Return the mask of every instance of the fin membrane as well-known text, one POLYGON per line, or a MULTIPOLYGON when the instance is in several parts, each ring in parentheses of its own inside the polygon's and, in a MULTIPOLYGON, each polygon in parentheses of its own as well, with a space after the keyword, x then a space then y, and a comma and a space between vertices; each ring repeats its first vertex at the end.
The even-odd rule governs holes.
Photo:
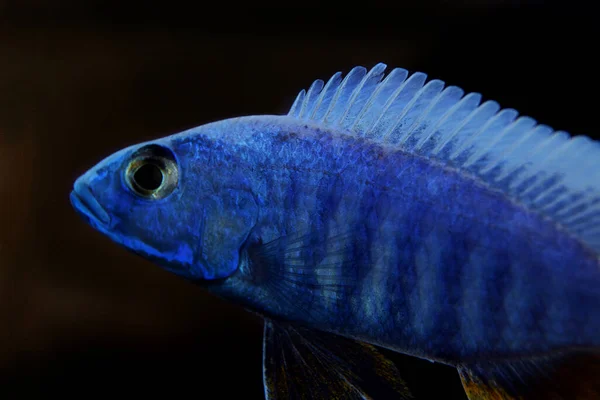
POLYGON ((581 352, 563 355, 533 359, 496 362, 478 362, 474 364, 459 365, 458 370, 465 390, 470 400, 502 400, 507 399, 534 400, 583 400, 600 399, 600 353, 585 353, 581 352))
POLYGON ((413 398, 400 377, 395 365, 378 352, 373 346, 335 335, 265 319, 263 343, 263 373, 266 400, 299 399, 328 399, 333 400, 350 399, 409 399, 413 398))
POLYGON ((481 102, 481 95, 477 93, 464 94, 463 90, 455 86, 445 86, 444 82, 436 79, 426 82, 427 75, 418 71, 410 75, 406 69, 394 68, 385 77, 386 64, 380 63, 369 70, 359 66, 354 68, 343 78, 339 71, 326 84, 321 80, 315 81, 308 91, 301 91, 287 115, 303 121, 310 121, 320 127, 360 137, 410 153, 437 160, 443 164, 476 176, 494 189, 500 190, 516 201, 556 221, 596 253, 600 253, 600 143, 583 136, 572 137, 567 133, 539 124, 532 118, 521 116, 514 109, 501 109, 499 103, 492 101, 481 102))
MULTIPOLYGON (((259 244, 249 249, 251 273, 258 283, 269 290, 270 295, 276 297, 278 302, 285 304, 304 318, 313 317, 317 320, 322 320, 324 316, 335 312, 339 308, 346 308, 348 296, 360 288, 363 277, 370 264, 366 235, 374 234, 364 226, 337 227, 331 226, 326 230, 315 226, 304 232, 291 233, 264 244, 259 244)), ((293 320, 293 314, 286 316, 293 320)))

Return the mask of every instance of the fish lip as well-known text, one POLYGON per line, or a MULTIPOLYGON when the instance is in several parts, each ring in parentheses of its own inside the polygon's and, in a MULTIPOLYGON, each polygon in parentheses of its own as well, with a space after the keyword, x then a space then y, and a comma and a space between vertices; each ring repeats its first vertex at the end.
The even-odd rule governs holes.
POLYGON ((77 182, 76 183, 69 197, 74 208, 101 223, 105 225, 109 225, 111 221, 110 217, 106 210, 101 206, 87 186, 77 182))

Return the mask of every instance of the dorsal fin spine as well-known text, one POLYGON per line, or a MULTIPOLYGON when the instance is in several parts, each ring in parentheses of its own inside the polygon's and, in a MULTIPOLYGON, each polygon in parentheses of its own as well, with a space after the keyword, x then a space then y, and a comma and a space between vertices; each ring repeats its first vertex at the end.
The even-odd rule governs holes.
POLYGON ((459 105, 464 93, 461 89, 455 86, 449 86, 440 92, 439 98, 435 100, 430 109, 425 111, 423 117, 417 119, 418 124, 415 124, 411 129, 411 133, 409 136, 413 134, 416 129, 421 125, 426 126, 420 138, 413 145, 411 151, 419 151, 421 148, 416 146, 426 142, 435 132, 435 128, 439 126, 440 122, 443 120, 459 105), (453 104, 434 120, 432 124, 427 124, 427 116, 430 116, 433 110, 440 106, 442 100, 446 101, 448 98, 453 100, 453 104))
POLYGON ((367 83, 372 76, 382 75, 386 67, 384 64, 378 64, 369 71, 363 78, 355 90, 354 90, 347 107, 343 114, 341 116, 339 120, 343 122, 348 115, 353 106, 357 100, 366 83, 367 83))
POLYGON ((405 145, 406 141, 414 131, 426 118, 444 95, 446 91, 443 90, 439 92, 431 103, 421 115, 417 118, 415 120, 404 135, 400 139, 397 143, 400 145, 405 145))
POLYGON ((404 145, 409 137, 420 124, 424 120, 428 117, 430 113, 437 104, 443 97, 445 90, 443 90, 444 83, 439 80, 431 80, 427 85, 423 87, 420 97, 430 88, 432 87, 436 90, 435 86, 440 86, 439 92, 435 96, 428 107, 417 117, 413 123, 407 130, 404 134, 400 136, 396 143, 398 145, 404 145))
MULTIPOLYGON (((538 125, 522 137, 520 141, 513 146, 511 148, 506 154, 506 157, 511 157, 515 151, 520 150, 525 148, 524 144, 535 136, 540 136, 550 132, 550 128, 544 125, 538 125)), ((521 166, 515 164, 512 168, 508 168, 498 175, 495 179, 496 182, 499 182, 513 173, 521 166)))
POLYGON ((349 112, 354 102, 358 96, 360 92, 360 91, 364 85, 368 76, 367 74, 362 80, 361 82, 350 98, 348 104, 346 108, 340 117, 339 121, 343 121, 346 116, 349 112))
POLYGON ((495 108, 496 103, 492 101, 487 101, 480 106, 475 109, 464 119, 462 123, 455 128, 447 137, 445 140, 440 143, 432 150, 432 154, 436 155, 442 151, 446 145, 452 141, 458 134, 464 128, 477 116, 485 111, 487 111, 486 108, 495 108))
POLYGON ((418 78, 414 76, 421 73, 415 73, 408 78, 404 80, 402 84, 394 91, 386 102, 380 113, 378 118, 372 125, 368 131, 373 131, 374 129, 379 123, 382 119, 384 115, 386 115, 389 109, 397 98, 403 91, 410 81, 418 78))
POLYGON ((573 213, 573 211, 579 208, 584 207, 588 202, 589 204, 590 200, 584 197, 579 200, 575 202, 570 206, 559 213, 556 215, 560 218, 566 218, 573 213))
POLYGON ((429 129, 429 134, 425 135, 415 147, 415 150, 420 150, 435 133, 437 129, 450 119, 463 105, 469 102, 472 98, 476 98, 476 104, 480 104, 479 103, 481 96, 476 93, 472 93, 465 96, 443 115, 443 117, 433 126, 429 129))
MULTIPOLYGON (((557 158, 558 156, 567 151, 575 144, 577 144, 577 140, 570 140, 565 142, 560 146, 553 149, 539 165, 540 168, 547 164, 551 161, 557 158)), ((521 195, 525 196, 535 190, 541 185, 543 185, 543 182, 537 182, 536 184, 532 185, 528 188, 521 192, 521 195)), ((535 202, 538 197, 556 184, 554 184, 548 187, 535 198, 531 202, 535 202)))
MULTIPOLYGON (((514 143, 505 150, 505 154, 509 154, 516 148, 524 142, 528 137, 528 135, 531 135, 535 126, 536 122, 534 119, 527 117, 520 117, 514 121, 508 129, 511 130, 516 127, 519 123, 524 124, 528 123, 531 125, 521 137, 521 138, 514 141, 514 143)), ((497 158, 497 159, 487 165, 480 170, 480 173, 484 174, 494 169, 502 160, 501 158, 497 158)))
MULTIPOLYGON (((516 118, 518 113, 514 110, 507 109, 507 112, 511 110, 514 114, 514 116, 508 116, 513 120, 505 125, 496 135, 494 139, 488 141, 487 145, 476 151, 468 157, 463 164, 465 168, 470 166, 474 164, 481 157, 485 154, 502 139, 503 135, 510 131, 514 126, 517 122, 516 118)), ((481 131, 480 134, 484 134, 487 129, 481 131)))
POLYGON ((380 138, 384 142, 388 142, 392 133, 396 130, 397 126, 412 108, 422 95, 426 92, 429 87, 436 85, 439 81, 432 80, 426 85, 420 88, 417 92, 407 104, 403 107, 402 111, 399 115, 395 120, 380 138))
POLYGON ((298 111, 302 106, 303 100, 304 102, 305 93, 305 89, 302 89, 297 96, 290 110, 289 114, 292 115, 296 116, 298 115, 298 111))
MULTIPOLYGON (((360 74, 363 75, 366 73, 366 69, 363 67, 354 67, 350 72, 344 79, 338 89, 336 93, 335 97, 332 101, 328 110, 323 120, 332 124, 336 126, 339 122, 339 118, 335 115, 334 111, 338 105, 338 101, 339 101, 342 94, 345 94, 345 91, 348 90, 351 80, 355 78, 355 76, 360 74), (330 119, 333 118, 333 120, 330 119)), ((348 104, 343 104, 344 110, 348 104)))
POLYGON ((312 108, 314 109, 316 101, 315 97, 319 96, 321 91, 322 91, 324 82, 319 79, 313 82, 308 91, 306 95, 306 101, 303 101, 301 109, 299 114, 300 118, 304 118, 307 114, 312 113, 312 108))
POLYGON ((579 216, 573 220, 566 220, 565 222, 570 225, 575 232, 586 232, 590 227, 594 223, 589 220, 600 215, 600 210, 594 209, 583 214, 579 216))
MULTIPOLYGON (((542 150, 547 146, 547 144, 552 142, 552 134, 541 140, 534 148, 526 149, 528 157, 532 157, 542 150)), ((509 189, 513 189, 521 183, 521 179, 526 179, 526 176, 520 176, 522 177, 517 177, 511 181, 509 185, 509 189)), ((513 173, 522 166, 516 165, 514 170, 506 170, 505 173, 500 175, 496 180, 501 180, 513 173)))
POLYGON ((588 220, 592 215, 600 211, 594 205, 595 202, 591 201, 592 204, 588 206, 588 210, 582 214, 576 215, 571 216, 571 218, 565 220, 566 223, 573 224, 575 228, 586 224, 593 223, 588 220))
MULTIPOLYGON (((534 150, 528 154, 533 159, 539 155, 537 154, 542 154, 538 162, 534 164, 536 166, 532 168, 532 172, 536 172, 539 168, 539 163, 543 161, 549 154, 541 151, 561 139, 562 134, 559 130, 538 145, 534 150)), ((516 189, 521 185, 529 178, 534 174, 530 173, 528 174, 523 174, 519 177, 516 177, 514 181, 509 184, 510 189, 516 189)))
POLYGON ((350 128, 352 130, 361 122, 363 118, 378 97, 386 86, 395 78, 397 74, 401 74, 407 71, 403 69, 397 68, 390 72, 381 83, 377 86, 375 90, 371 95, 369 99, 359 114, 354 123, 350 128))
MULTIPOLYGON (((324 116, 318 116, 317 111, 321 110, 324 101, 326 96, 330 94, 330 89, 339 87, 341 80, 341 72, 337 72, 330 78, 325 86, 322 90, 316 103, 317 103, 309 119, 321 120, 324 116)), ((333 101, 333 97, 332 99, 329 101, 333 101)))
POLYGON ((507 113, 509 117, 512 110, 506 109, 498 112, 483 125, 477 132, 473 134, 466 140, 461 143, 460 147, 459 147, 448 157, 452 160, 458 157, 462 153, 470 147, 478 138, 481 135, 498 121, 503 119, 507 113))
MULTIPOLYGON (((518 117, 509 124, 501 131, 497 135, 495 139, 491 140, 488 146, 474 154, 472 157, 474 159, 473 163, 477 162, 482 157, 492 148, 499 144, 502 140, 521 125, 527 121, 522 117, 518 117)), ((490 162, 480 169, 478 173, 485 173, 486 168, 488 171, 494 168, 494 167, 499 160, 498 158, 492 162, 490 162)))
MULTIPOLYGON (((592 203, 596 202, 600 202, 600 196, 597 195, 591 199, 584 195, 580 195, 580 197, 574 201, 567 207, 561 211, 560 210, 557 214, 559 217, 565 214, 570 214, 572 209, 579 207, 587 202, 592 203)), ((600 180, 600 169, 592 175, 592 180, 600 180)))
MULTIPOLYGON (((562 193, 550 200, 545 204, 541 206, 541 209, 545 211, 550 210, 563 201, 567 200, 569 196, 573 197, 573 194, 568 192, 569 191, 565 191, 562 193)), ((559 211, 557 211, 556 214, 557 216, 559 211)))
POLYGON ((327 122, 329 116, 334 108, 337 101, 341 94, 341 90, 344 86, 352 72, 352 70, 341 82, 338 87, 331 101, 328 106, 327 110, 324 114, 321 120, 322 121, 327 122))

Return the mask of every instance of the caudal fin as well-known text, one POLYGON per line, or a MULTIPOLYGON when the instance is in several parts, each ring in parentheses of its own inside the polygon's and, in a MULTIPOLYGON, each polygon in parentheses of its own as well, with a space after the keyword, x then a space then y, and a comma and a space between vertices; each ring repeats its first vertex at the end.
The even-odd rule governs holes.
POLYGON ((465 390, 470 400, 494 400, 515 399, 530 400, 534 399, 555 400, 583 400, 600 399, 600 352, 574 352, 554 356, 531 359, 524 359, 505 361, 485 361, 460 365, 458 369, 465 390))

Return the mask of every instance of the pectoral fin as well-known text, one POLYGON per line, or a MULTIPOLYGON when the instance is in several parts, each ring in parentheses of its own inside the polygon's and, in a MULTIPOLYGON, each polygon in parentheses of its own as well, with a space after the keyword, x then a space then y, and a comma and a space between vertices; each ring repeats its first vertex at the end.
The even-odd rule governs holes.
POLYGON ((470 400, 500 400, 509 399, 530 400, 534 399, 555 400, 583 400, 600 399, 600 353, 593 353, 577 352, 533 359, 517 360, 498 362, 487 361, 461 365, 458 369, 465 390, 470 400))
POLYGON ((380 354, 373 346, 331 334, 269 320, 265 320, 263 344, 263 372, 266 400, 297 399, 412 399, 410 392, 406 387, 393 363, 380 354))

